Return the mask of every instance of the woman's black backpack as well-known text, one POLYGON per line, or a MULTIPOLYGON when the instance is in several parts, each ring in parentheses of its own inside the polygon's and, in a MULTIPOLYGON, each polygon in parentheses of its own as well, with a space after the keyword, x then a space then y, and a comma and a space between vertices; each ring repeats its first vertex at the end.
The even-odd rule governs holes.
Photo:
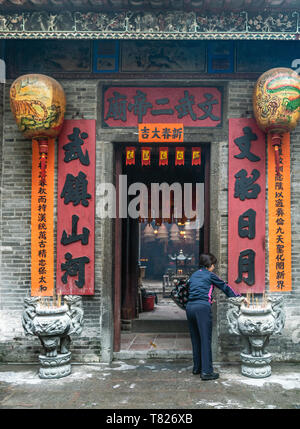
POLYGON ((189 291, 189 284, 187 280, 180 280, 176 286, 171 290, 171 297, 173 300, 180 308, 185 310, 188 301, 189 291))

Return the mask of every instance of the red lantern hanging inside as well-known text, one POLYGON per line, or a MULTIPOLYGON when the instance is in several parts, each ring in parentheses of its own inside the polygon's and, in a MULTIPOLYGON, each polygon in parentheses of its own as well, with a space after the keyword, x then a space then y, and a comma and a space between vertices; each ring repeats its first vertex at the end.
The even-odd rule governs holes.
POLYGON ((276 170, 278 176, 280 162, 279 151, 282 141, 282 134, 292 131, 296 126, 300 116, 300 77, 294 70, 287 68, 274 68, 262 74, 256 83, 253 95, 253 101, 254 115, 258 125, 265 133, 271 134, 272 144, 275 150, 276 170))
POLYGON ((52 78, 41 74, 30 74, 21 76, 14 81, 10 89, 10 105, 19 129, 23 132, 24 136, 33 140, 37 140, 39 144, 39 149, 41 156, 41 182, 45 184, 46 170, 46 160, 48 152, 48 139, 57 137, 61 130, 63 124, 66 102, 64 90, 58 82, 52 78))

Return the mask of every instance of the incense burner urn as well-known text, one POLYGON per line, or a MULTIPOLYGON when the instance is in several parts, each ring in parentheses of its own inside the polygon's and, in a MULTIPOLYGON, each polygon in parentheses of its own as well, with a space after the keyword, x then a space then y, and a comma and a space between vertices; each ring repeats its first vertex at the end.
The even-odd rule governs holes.
POLYGON ((269 339, 272 334, 279 334, 284 326, 285 320, 285 314, 283 308, 283 297, 269 297, 266 301, 265 306, 248 307, 243 304, 244 298, 241 297, 237 298, 229 298, 230 307, 227 313, 227 317, 230 333, 240 335, 242 340, 243 348, 240 354, 242 364, 241 371, 244 376, 255 378, 263 378, 271 375, 271 362, 272 358, 271 354, 267 352, 266 348, 269 342, 269 339))
POLYGON ((64 305, 53 307, 42 306, 39 297, 35 297, 25 298, 25 307, 22 316, 22 324, 26 335, 34 335, 39 338, 45 352, 39 356, 41 366, 39 370, 39 377, 48 379, 65 377, 71 373, 71 353, 69 349, 71 341, 70 334, 80 334, 83 327, 83 321, 82 298, 78 296, 64 296, 64 305))

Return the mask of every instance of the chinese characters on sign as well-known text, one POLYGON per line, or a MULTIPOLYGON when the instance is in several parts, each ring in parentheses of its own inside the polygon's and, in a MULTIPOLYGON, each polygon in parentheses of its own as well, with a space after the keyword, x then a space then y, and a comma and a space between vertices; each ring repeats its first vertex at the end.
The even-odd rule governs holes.
POLYGON ((148 124, 142 123, 144 124, 139 124, 139 142, 144 143, 152 142, 163 143, 175 143, 184 141, 184 129, 182 124, 173 123, 171 124, 156 124, 158 123, 152 124, 148 124))
MULTIPOLYGON (((135 127, 139 124, 151 124, 156 123, 167 124, 180 122, 183 126, 198 127, 216 127, 221 125, 222 117, 222 98, 220 90, 215 87, 108 87, 104 92, 104 125, 111 127, 135 127)), ((168 133, 175 133, 171 129, 168 133)), ((176 132, 180 135, 180 129, 176 132)), ((163 136, 159 137, 164 140, 163 136)))
POLYGON ((45 184, 41 181, 39 165, 41 161, 41 155, 39 152, 39 145, 37 141, 33 139, 32 166, 32 181, 31 220, 31 296, 52 296, 54 288, 54 247, 53 224, 54 177, 54 158, 55 160, 54 140, 50 139, 48 143, 48 152, 46 160, 47 166, 47 171, 45 184))
POLYGON ((254 119, 236 118, 229 120, 229 171, 228 194, 228 283, 241 293, 251 292, 256 293, 263 293, 265 289, 265 135, 258 127, 254 119))
POLYGON ((272 146, 271 137, 268 135, 268 196, 269 218, 269 264, 270 292, 283 292, 292 290, 291 265, 291 225, 290 202, 290 133, 284 134, 282 143, 280 149, 280 158, 279 175, 275 175, 275 162, 274 149, 272 146))
POLYGON ((94 238, 95 214, 95 120, 65 120, 63 128, 59 138, 58 157, 58 182, 57 247, 57 291, 62 294, 90 295, 94 294, 94 238))

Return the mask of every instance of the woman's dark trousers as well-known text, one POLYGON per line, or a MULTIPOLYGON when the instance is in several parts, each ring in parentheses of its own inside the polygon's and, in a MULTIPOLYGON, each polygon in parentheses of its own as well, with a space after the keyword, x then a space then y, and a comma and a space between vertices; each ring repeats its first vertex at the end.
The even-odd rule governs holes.
POLYGON ((204 301, 198 301, 196 302, 190 302, 187 304, 186 311, 188 321, 192 344, 194 366, 194 370, 201 370, 202 373, 209 374, 213 373, 211 344, 212 334, 212 317, 211 304, 204 301))

